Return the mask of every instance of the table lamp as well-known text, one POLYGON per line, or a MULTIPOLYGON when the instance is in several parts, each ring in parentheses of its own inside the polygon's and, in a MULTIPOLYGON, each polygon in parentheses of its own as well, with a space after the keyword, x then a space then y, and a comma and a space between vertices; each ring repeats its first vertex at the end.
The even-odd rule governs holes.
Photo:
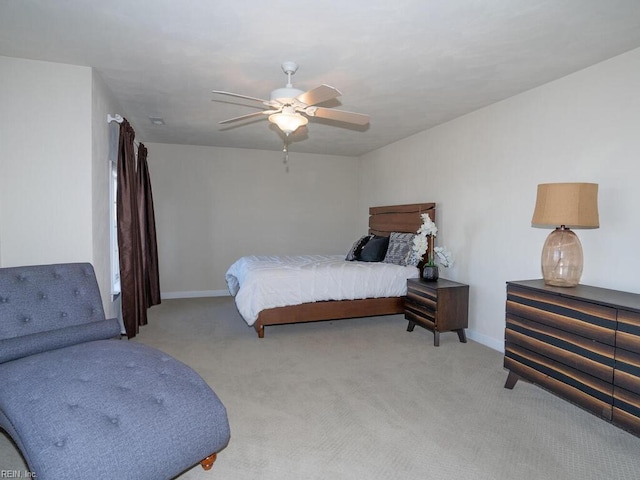
POLYGON ((597 201, 598 184, 590 183, 551 183, 538 185, 535 209, 532 220, 532 227, 554 228, 545 241, 542 252, 541 265, 544 282, 548 285, 563 287, 573 287, 579 284, 583 269, 583 253, 580 240, 570 228, 599 228, 599 219, 597 201))

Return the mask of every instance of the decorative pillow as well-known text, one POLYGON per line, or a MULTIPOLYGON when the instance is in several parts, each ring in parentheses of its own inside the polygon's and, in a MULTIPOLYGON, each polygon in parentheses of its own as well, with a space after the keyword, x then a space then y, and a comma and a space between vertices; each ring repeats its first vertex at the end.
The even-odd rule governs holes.
POLYGON ((360 255, 363 248, 372 236, 370 235, 366 235, 358 239, 352 246, 345 258, 345 260, 350 261, 358 260, 360 255))
POLYGON ((384 260, 385 263, 390 263, 403 266, 412 265, 417 265, 417 259, 412 254, 413 240, 416 234, 410 233, 406 233, 392 232, 390 235, 389 245, 384 260))
POLYGON ((374 235, 365 245, 361 252, 359 260, 367 262, 381 262, 385 257, 389 243, 389 237, 380 236, 374 235))

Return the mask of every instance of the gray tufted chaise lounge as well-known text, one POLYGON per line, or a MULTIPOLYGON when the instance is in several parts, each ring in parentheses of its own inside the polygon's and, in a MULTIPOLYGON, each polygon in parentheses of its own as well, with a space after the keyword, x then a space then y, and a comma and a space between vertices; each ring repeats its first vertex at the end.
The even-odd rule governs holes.
POLYGON ((134 342, 119 340, 120 326, 116 319, 106 320, 94 272, 91 264, 61 264, 0 269, 0 425, 16 443, 30 468, 39 480, 86 479, 170 479, 201 461, 206 469, 210 468, 216 453, 226 446, 230 436, 226 410, 216 395, 196 372, 163 352, 134 342))

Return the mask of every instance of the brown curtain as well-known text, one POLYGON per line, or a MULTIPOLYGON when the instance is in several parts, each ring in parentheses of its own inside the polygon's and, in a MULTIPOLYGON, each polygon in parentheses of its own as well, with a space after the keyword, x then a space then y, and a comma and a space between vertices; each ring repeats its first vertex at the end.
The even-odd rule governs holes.
POLYGON ((145 289, 145 277, 144 273, 139 209, 138 204, 138 180, 135 165, 134 143, 135 133, 129 122, 125 119, 120 125, 117 172, 117 225, 123 321, 128 338, 134 337, 139 331, 139 326, 147 324, 145 289))
POLYGON ((148 308, 161 303, 159 277, 157 246, 153 198, 147 159, 147 148, 141 143, 138 148, 137 191, 137 199, 138 203, 141 246, 145 299, 145 307, 148 308))

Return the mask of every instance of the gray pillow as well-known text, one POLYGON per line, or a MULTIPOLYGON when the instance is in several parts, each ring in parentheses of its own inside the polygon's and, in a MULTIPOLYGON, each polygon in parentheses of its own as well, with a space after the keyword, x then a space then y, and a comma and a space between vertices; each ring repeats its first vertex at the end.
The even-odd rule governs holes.
POLYGON ((389 242, 389 237, 377 236, 373 236, 366 244, 362 250, 359 260, 366 262, 381 262, 385 257, 389 242))

